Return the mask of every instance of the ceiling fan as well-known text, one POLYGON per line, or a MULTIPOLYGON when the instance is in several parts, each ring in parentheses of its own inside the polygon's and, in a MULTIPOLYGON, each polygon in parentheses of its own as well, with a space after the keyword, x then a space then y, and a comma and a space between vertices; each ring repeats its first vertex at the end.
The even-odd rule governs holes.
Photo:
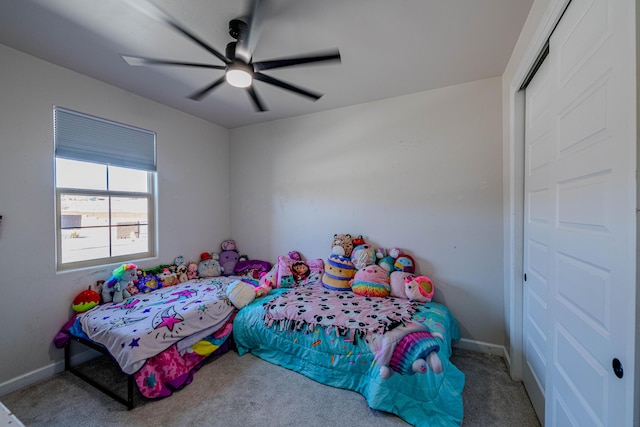
POLYGON ((128 64, 134 66, 159 65, 180 66, 204 68, 219 70, 224 70, 224 74, 213 82, 188 96, 188 98, 199 101, 217 87, 226 82, 234 87, 245 88, 253 103, 254 107, 257 111, 267 111, 266 106, 256 91, 253 82, 257 80, 306 97, 314 101, 319 99, 322 95, 265 74, 260 71, 321 62, 340 62, 340 52, 336 49, 331 51, 305 56, 289 57, 253 62, 253 51, 258 41, 262 29, 261 18, 264 6, 260 6, 265 0, 253 0, 249 12, 246 16, 233 19, 229 22, 229 35, 236 40, 227 44, 224 54, 215 49, 160 8, 148 1, 133 0, 129 3, 154 19, 167 25, 202 47, 224 63, 224 65, 169 60, 125 55, 120 55, 128 64))

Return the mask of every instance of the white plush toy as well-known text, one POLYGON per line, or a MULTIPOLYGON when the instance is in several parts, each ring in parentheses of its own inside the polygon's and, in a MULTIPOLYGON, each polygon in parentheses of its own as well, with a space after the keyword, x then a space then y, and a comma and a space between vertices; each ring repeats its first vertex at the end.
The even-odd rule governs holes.
POLYGON ((231 302, 236 308, 241 309, 252 302, 256 297, 255 288, 249 284, 238 280, 227 286, 226 292, 227 296, 231 302))

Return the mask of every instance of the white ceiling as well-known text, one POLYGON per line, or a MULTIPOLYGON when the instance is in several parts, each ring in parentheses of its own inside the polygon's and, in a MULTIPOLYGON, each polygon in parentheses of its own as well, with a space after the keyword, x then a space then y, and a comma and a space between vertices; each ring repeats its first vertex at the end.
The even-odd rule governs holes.
MULTIPOLYGON (((342 63, 335 63, 269 70, 263 73, 325 95, 316 102, 261 82, 254 85, 270 111, 256 112, 245 90, 221 85, 199 102, 188 99, 188 95, 219 78, 224 71, 162 66, 134 68, 123 61, 121 54, 223 65, 220 61, 177 31, 145 15, 131 4, 142 0, 1 0, 0 5, 0 43, 215 123, 231 128, 382 99, 502 75, 533 0, 266 0, 262 34, 254 53, 254 61, 315 53, 335 48, 340 50, 342 63)), ((228 22, 244 13, 248 0, 150 0, 221 53, 232 39, 228 33, 228 22)))

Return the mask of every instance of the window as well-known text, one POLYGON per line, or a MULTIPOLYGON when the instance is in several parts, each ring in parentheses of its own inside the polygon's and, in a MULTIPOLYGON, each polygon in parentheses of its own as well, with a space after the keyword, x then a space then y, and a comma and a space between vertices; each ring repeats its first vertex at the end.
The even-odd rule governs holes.
POLYGON ((93 117, 56 107, 54 111, 54 129, 55 161, 57 269, 62 270, 130 261, 155 255, 155 133, 93 117))

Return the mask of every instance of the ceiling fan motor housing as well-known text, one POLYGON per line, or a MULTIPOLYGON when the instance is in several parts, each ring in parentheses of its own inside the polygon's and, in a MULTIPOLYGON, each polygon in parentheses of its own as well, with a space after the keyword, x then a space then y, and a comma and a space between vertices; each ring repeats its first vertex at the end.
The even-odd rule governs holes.
POLYGON ((245 33, 246 34, 247 29, 247 25, 243 20, 239 19, 234 19, 229 22, 229 33, 231 37, 237 40, 241 35, 241 34, 245 33))

